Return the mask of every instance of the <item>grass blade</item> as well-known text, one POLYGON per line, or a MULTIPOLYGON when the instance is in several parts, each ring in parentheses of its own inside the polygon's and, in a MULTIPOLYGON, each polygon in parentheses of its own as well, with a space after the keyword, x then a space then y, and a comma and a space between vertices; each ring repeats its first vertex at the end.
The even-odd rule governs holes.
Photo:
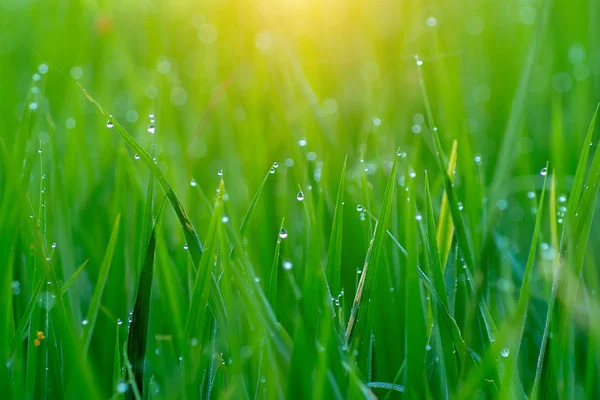
MULTIPOLYGON (((440 254, 439 258, 442 267, 442 271, 445 269, 452 244, 452 240, 454 233, 454 228, 449 210, 447 194, 444 192, 442 200, 439 222, 437 233, 437 247, 439 248, 440 254)), ((456 167, 457 155, 457 141, 454 140, 448 164, 447 173, 450 177, 451 181, 453 181, 454 171, 456 167)))
POLYGON ((517 374, 517 361, 521 345, 527 317, 527 310, 529 303, 531 288, 531 283, 539 235, 540 235, 547 179, 546 175, 544 181, 538 206, 536 220, 523 280, 516 310, 514 315, 512 324, 515 330, 516 336, 507 341, 509 344, 509 354, 514 354, 508 361, 504 374, 503 385, 503 394, 501 398, 510 398, 511 383, 514 374, 517 374))
POLYGON ((399 155, 396 155, 385 190, 379 219, 375 226, 374 238, 369 249, 355 296, 345 336, 347 344, 350 340, 354 324, 361 305, 361 300, 364 295, 368 296, 375 287, 377 282, 378 270, 378 265, 383 243, 383 238, 386 232, 386 227, 391 211, 393 199, 394 188, 396 184, 396 174, 399 155))
POLYGON ((85 321, 87 321, 84 325, 82 334, 84 354, 88 351, 99 310, 102 296, 108 277, 114 253, 119 230, 120 218, 120 213, 116 219, 112 230, 107 249, 105 253, 104 259, 101 265, 96 285, 85 321))
MULTIPOLYGON (((133 374, 141 395, 144 396, 144 373, 145 355, 150 314, 150 306, 154 273, 154 263, 156 248, 156 231, 164 209, 165 201, 163 201, 157 215, 156 219, 146 246, 145 254, 137 291, 137 294, 128 337, 128 355, 132 368, 133 374)), ((132 392, 128 391, 127 396, 130 400, 132 397, 132 392)), ((146 201, 151 202, 151 191, 146 201)))
POLYGON ((326 271, 328 281, 332 293, 336 294, 340 292, 341 288, 340 282, 341 276, 342 243, 343 225, 344 197, 345 179, 347 160, 346 156, 342 169, 336 201, 332 228, 328 251, 326 271))

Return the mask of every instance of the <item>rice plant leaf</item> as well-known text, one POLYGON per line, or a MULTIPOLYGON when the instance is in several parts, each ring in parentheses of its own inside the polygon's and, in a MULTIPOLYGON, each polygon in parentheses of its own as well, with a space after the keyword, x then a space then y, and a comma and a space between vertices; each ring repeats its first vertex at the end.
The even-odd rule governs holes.
POLYGON ((108 246, 102 263, 100 267, 99 274, 86 318, 87 323, 84 325, 82 334, 84 353, 85 355, 88 351, 99 310, 102 296, 108 277, 114 253, 119 230, 120 218, 120 213, 116 219, 111 233, 108 246))
POLYGON ((529 303, 531 292, 531 284, 538 240, 540 234, 542 221, 547 179, 547 175, 545 176, 539 203, 537 209, 536 220, 528 257, 518 301, 512 324, 516 330, 516 335, 506 342, 508 343, 509 354, 513 354, 505 365, 504 378, 502 382, 503 388, 503 394, 500 398, 508 398, 510 392, 513 375, 518 374, 517 369, 517 362, 526 322, 529 303))
MULTIPOLYGON (((437 294, 445 309, 448 309, 448 301, 444 278, 443 268, 440 259, 440 252, 437 245, 436 228, 431 195, 428 177, 426 173, 425 183, 426 227, 427 237, 423 237, 423 242, 427 244, 429 251, 428 257, 431 262, 431 275, 437 294)), ((440 362, 440 368, 446 388, 444 391, 447 392, 446 396, 449 396, 456 390, 458 382, 458 371, 453 347, 451 341, 445 339, 446 335, 451 334, 444 324, 440 323, 439 311, 437 307, 432 309, 435 328, 438 332, 438 342, 436 347, 441 348, 442 356, 440 362)))
POLYGON ((216 200, 212 217, 210 222, 206 240, 206 250, 203 254, 198 267, 198 272, 193 286, 192 297, 186 320, 184 338, 188 341, 195 337, 202 344, 202 337, 197 337, 198 328, 204 325, 200 323, 206 315, 209 293, 209 287, 211 286, 213 258, 218 245, 219 238, 217 234, 217 226, 221 219, 222 215, 222 198, 224 191, 224 183, 221 181, 219 193, 216 200))
POLYGON ((86 259, 77 269, 69 279, 63 284, 61 288, 61 292, 63 296, 68 292, 68 290, 76 280, 79 275, 83 270, 88 263, 89 259, 86 259))
MULTIPOLYGON (((277 298, 277 293, 278 275, 280 255, 281 240, 278 235, 272 264, 268 282, 267 286, 267 290, 269 301, 273 310, 276 310, 277 298)), ((285 218, 283 218, 281 224, 278 234, 284 228, 284 224, 285 218)))
POLYGON ((194 227, 189 219, 186 212, 177 197, 171 186, 164 176, 162 171, 147 152, 125 129, 118 121, 114 118, 78 83, 79 86, 85 95, 114 126, 114 128, 135 153, 139 155, 140 159, 152 173, 163 189, 176 214, 181 225, 188 245, 190 254, 195 265, 199 264, 203 249, 199 238, 194 227))
POLYGON ((396 184, 396 175, 399 156, 396 156, 386 186, 383 197, 381 211, 379 219, 375 226, 374 238, 373 239, 367 255, 353 303, 350 316, 345 334, 346 342, 349 342, 351 337, 353 328, 357 317, 363 296, 369 296, 376 286, 378 271, 378 266, 383 245, 383 238, 387 231, 386 226, 390 216, 393 202, 393 198, 394 188, 396 184))
MULTIPOLYGON (((454 228, 449 209, 447 194, 444 192, 442 200, 439 222, 437 233, 437 246, 440 252, 440 261, 443 271, 445 268, 452 243, 452 239, 454 232, 454 228)), ((457 158, 457 141, 454 139, 448 164, 447 173, 450 177, 451 181, 453 181, 457 158)))
MULTIPOLYGON (((585 251, 590 226, 597 193, 597 187, 584 186, 584 177, 587 166, 590 145, 600 105, 599 103, 591 120, 582 148, 567 208, 567 213, 564 223, 563 235, 561 239, 561 250, 567 245, 578 244, 575 259, 575 271, 580 270, 578 263, 578 256, 582 258, 585 251), (581 196, 586 196, 585 201, 581 196), (594 200, 592 205, 592 195, 594 200), (574 237, 569 238, 570 234, 574 237)), ((556 266, 554 274, 548 309, 537 362, 536 371, 531 393, 531 398, 537 398, 541 389, 545 391, 546 387, 541 387, 543 378, 547 383, 549 376, 543 375, 549 336, 557 298, 563 279, 564 259, 560 259, 556 266)), ((589 184, 594 184, 600 171, 600 152, 596 150, 588 178, 589 184)), ((563 340, 561 336, 559 343, 563 340)), ((561 309, 559 306, 559 316, 561 309)), ((579 277, 579 274, 573 276, 579 277)))
MULTIPOLYGON (((133 374, 141 395, 144 396, 144 373, 145 355, 150 315, 150 306, 154 273, 154 263, 156 248, 156 231, 164 209, 165 201, 163 201, 157 214, 156 220, 147 243, 138 285, 137 294, 127 341, 128 345, 128 355, 132 368, 133 374)), ((127 391, 127 397, 132 399, 132 391, 127 391)), ((151 202, 151 191, 146 200, 151 202)), ((144 243, 145 238, 141 239, 144 243)))
POLYGON ((341 276, 342 243, 343 231, 344 192, 345 186, 345 179, 347 160, 346 156, 342 169, 336 201, 332 228, 328 251, 326 271, 327 279, 329 283, 332 293, 336 294, 340 292, 341 288, 340 282, 341 276))

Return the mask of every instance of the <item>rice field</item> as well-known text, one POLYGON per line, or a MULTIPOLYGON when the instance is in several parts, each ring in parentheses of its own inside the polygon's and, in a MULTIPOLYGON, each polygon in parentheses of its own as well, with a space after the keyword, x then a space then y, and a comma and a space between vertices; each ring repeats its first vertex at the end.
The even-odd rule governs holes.
POLYGON ((3 0, 0 6, 0 388, 7 399, 595 399, 600 396, 600 284, 598 270, 600 228, 594 217, 600 180, 599 132, 595 126, 600 98, 600 9, 594 0, 421 1, 383 0, 172 0, 3 0))

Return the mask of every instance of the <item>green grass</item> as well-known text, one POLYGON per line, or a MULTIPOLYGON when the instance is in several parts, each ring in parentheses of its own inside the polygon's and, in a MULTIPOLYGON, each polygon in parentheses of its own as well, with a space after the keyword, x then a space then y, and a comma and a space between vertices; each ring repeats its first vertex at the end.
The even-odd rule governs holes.
POLYGON ((594 217, 600 180, 597 121, 600 86, 598 9, 593 1, 426 2, 350 1, 152 1, 54 2, 5 0, 0 6, 0 247, 0 388, 5 398, 175 399, 368 398, 449 399, 598 398, 600 394, 600 317, 598 260, 600 229, 594 217))

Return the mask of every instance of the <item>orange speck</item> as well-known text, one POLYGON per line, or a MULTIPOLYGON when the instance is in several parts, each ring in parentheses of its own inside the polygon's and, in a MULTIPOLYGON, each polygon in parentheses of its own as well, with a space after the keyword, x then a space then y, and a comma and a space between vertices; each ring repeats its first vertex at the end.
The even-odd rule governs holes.
POLYGON ((34 343, 36 347, 40 346, 41 342, 40 340, 36 339, 34 339, 34 343))
POLYGON ((37 331, 36 335, 38 340, 42 340, 46 338, 43 332, 41 331, 37 331))
POLYGON ((113 23, 111 18, 107 15, 98 15, 95 22, 95 28, 98 33, 102 35, 107 33, 111 31, 113 26, 113 23))

